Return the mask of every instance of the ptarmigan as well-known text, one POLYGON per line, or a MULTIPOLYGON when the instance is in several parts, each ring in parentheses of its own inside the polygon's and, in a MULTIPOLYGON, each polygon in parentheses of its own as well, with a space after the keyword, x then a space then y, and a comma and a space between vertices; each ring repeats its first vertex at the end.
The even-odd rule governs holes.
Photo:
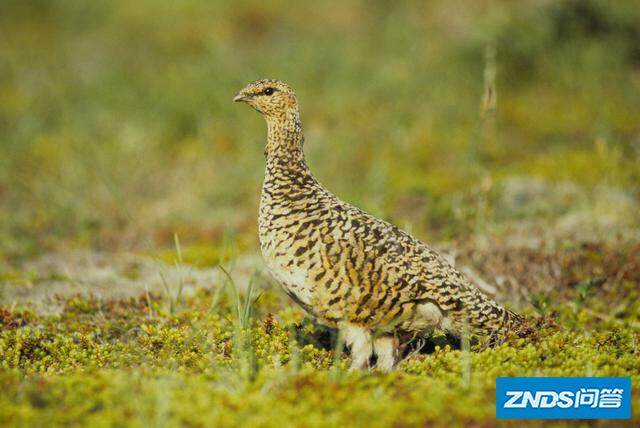
POLYGON ((377 356, 377 369, 391 370, 398 360, 399 334, 424 331, 436 327, 457 335, 464 332, 485 333, 511 327, 521 321, 518 315, 502 307, 475 287, 440 255, 423 243, 396 227, 338 199, 315 179, 305 161, 303 151, 303 135, 296 96, 289 86, 278 80, 261 80, 248 84, 233 100, 245 102, 262 114, 267 123, 266 166, 259 211, 259 238, 262 253, 268 268, 290 297, 321 323, 341 330, 352 354, 352 368, 367 368, 372 354, 377 356))

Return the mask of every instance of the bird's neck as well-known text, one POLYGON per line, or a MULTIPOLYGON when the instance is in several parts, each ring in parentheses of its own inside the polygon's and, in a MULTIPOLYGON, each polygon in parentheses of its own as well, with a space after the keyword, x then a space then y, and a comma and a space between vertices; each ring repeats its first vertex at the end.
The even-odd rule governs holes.
POLYGON ((279 117, 272 118, 270 117, 266 119, 268 129, 265 153, 268 163, 274 161, 278 163, 287 162, 296 163, 300 162, 304 163, 303 143, 304 139, 299 113, 296 109, 284 113, 279 117))

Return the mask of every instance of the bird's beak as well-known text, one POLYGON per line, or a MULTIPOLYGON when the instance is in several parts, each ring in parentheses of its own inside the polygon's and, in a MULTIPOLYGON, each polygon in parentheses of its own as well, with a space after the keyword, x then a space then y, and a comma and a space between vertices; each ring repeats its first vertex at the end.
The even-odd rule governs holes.
POLYGON ((247 100, 249 98, 241 93, 238 93, 233 99, 234 102, 242 102, 247 100))

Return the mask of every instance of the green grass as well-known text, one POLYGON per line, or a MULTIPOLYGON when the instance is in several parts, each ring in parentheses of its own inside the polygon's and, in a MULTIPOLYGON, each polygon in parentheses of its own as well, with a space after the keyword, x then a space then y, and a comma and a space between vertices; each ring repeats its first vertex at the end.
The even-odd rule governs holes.
POLYGON ((264 125, 256 113, 230 102, 232 95, 249 81, 266 76, 284 79, 298 91, 307 138, 306 149, 310 164, 323 183, 348 200, 422 233, 448 238, 465 233, 466 219, 450 226, 457 199, 477 193, 483 176, 498 184, 514 172, 552 180, 570 180, 587 188, 602 181, 630 190, 636 198, 640 176, 637 141, 640 119, 637 31, 640 15, 633 1, 563 1, 545 5, 512 5, 497 2, 483 7, 469 1, 459 8, 444 1, 393 6, 360 2, 315 2, 312 12, 303 4, 190 0, 186 2, 153 2, 5 1, 0 8, 0 23, 7 34, 0 42, 0 218, 2 258, 11 260, 47 250, 73 246, 106 248, 171 246, 175 231, 189 244, 239 241, 255 246, 255 209, 263 166, 264 125), (496 108, 479 115, 486 84, 498 94, 496 108), (495 46, 496 58, 484 57, 487 46, 495 46), (406 206, 417 199, 421 202, 417 212, 406 206))
MULTIPOLYGON (((9 426, 80 425, 115 426, 528 426, 494 421, 494 377, 501 375, 629 375, 639 384, 640 241, 640 10, 635 1, 575 0, 515 2, 338 2, 323 0, 313 3, 209 0, 155 1, 3 0, 0 5, 0 295, 0 424, 9 426), (230 100, 247 82, 264 77, 280 78, 295 87, 301 106, 308 161, 319 180, 340 197, 401 226, 425 241, 457 251, 459 264, 471 267, 509 303, 537 319, 528 338, 512 337, 493 349, 481 340, 463 351, 438 335, 392 374, 346 372, 348 355, 340 351, 339 336, 312 323, 265 277, 251 273, 252 282, 212 276, 213 266, 231 267, 257 252, 256 215, 263 168, 264 123, 256 113, 230 100), (77 261, 71 251, 102 255, 99 272, 65 269, 77 261), (114 261, 129 252, 146 257, 159 267, 150 276, 148 263, 114 261), (195 285, 182 282, 192 272, 202 273, 195 285), (61 296, 42 300, 48 289, 61 290, 61 296), (112 295, 90 282, 118 291, 112 295), (127 293, 132 283, 146 285, 127 293)), ((633 395, 636 422, 640 401, 633 395)))

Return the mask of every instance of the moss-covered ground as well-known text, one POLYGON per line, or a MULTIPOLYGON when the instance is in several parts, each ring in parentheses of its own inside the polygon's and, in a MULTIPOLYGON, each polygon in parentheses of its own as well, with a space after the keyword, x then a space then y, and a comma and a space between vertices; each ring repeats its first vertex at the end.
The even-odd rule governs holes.
MULTIPOLYGON (((0 384, 0 416, 2 425, 57 425, 140 426, 491 426, 538 426, 538 422, 495 422, 495 378, 499 376, 631 376, 634 383, 640 382, 640 256, 637 245, 614 250, 605 245, 568 246, 552 254, 563 273, 555 289, 539 292, 524 312, 530 317, 526 331, 511 332, 496 343, 482 338, 473 340, 469 349, 437 332, 410 344, 405 351, 408 356, 394 373, 348 372, 348 353, 336 352, 336 334, 313 323, 264 278, 254 280, 251 286, 235 284, 231 278, 219 283, 203 283, 181 298, 175 294, 177 284, 168 284, 168 292, 148 293, 125 298, 100 299, 90 295, 58 297, 61 311, 46 316, 23 308, 3 306, 0 310, 0 384)), ((506 262, 513 272, 522 255, 511 251, 512 262, 506 262)), ((633 395, 634 414, 640 406, 640 395, 633 395)), ((548 422, 554 426, 577 426, 570 422, 548 422)))

